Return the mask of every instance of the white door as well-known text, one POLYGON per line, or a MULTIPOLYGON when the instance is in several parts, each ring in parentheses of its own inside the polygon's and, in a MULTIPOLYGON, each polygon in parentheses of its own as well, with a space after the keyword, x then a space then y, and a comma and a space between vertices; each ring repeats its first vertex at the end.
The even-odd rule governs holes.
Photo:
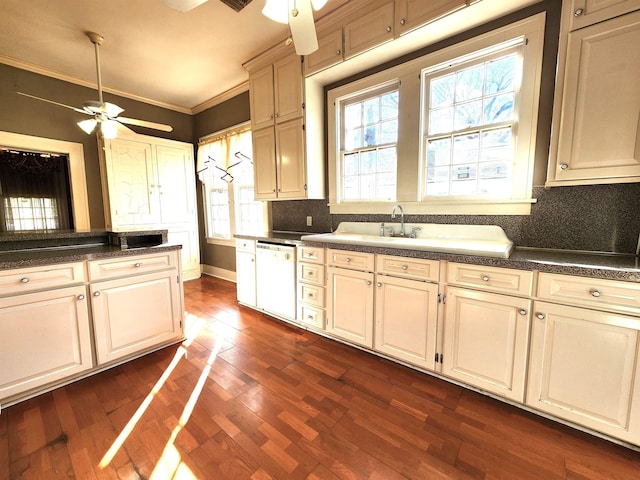
POLYGON ((98 363, 103 364, 144 350, 175 339, 182 337, 182 317, 179 284, 176 270, 155 273, 90 284, 90 288, 94 325, 96 333, 96 346, 98 363))
POLYGON ((639 343, 640 318, 535 301, 531 345, 531 353, 526 404, 531 407, 635 444, 640 444, 640 382, 639 343))
POLYGON ((195 215, 195 177, 192 151, 188 151, 193 147, 189 146, 174 147, 163 145, 156 145, 157 185, 161 215, 161 223, 165 226, 188 223, 193 224, 197 221, 195 215))
POLYGON ((373 347, 373 306, 374 292, 373 281, 374 277, 373 273, 348 270, 329 266, 327 270, 328 278, 326 290, 327 298, 327 332, 351 342, 371 348, 373 347))
POLYGON ((192 280, 200 277, 200 263, 199 242, 197 226, 193 225, 189 225, 184 227, 175 227, 168 229, 168 242, 174 244, 178 244, 182 245, 181 253, 181 263, 183 280, 192 280))
POLYGON ((286 123, 279 124, 275 127, 276 137, 277 183, 278 190, 277 194, 278 198, 306 198, 305 150, 304 141, 303 119, 300 118, 286 123))
POLYGON ((443 374, 488 391, 519 402, 524 401, 524 394, 530 318, 530 300, 521 298, 475 291, 453 287, 448 287, 446 295, 446 304, 443 336, 443 374))
POLYGON ((435 365, 437 318, 437 307, 438 285, 420 281, 377 275, 376 280, 375 311, 375 349, 402 360, 433 370, 435 365))
POLYGON ((38 293, 17 295, 0 299, 0 400, 90 369, 93 365, 91 349, 91 336, 85 286, 75 286, 38 293))
POLYGON ((256 306, 256 273, 255 254, 236 250, 236 274, 237 296, 238 302, 254 307, 256 306))

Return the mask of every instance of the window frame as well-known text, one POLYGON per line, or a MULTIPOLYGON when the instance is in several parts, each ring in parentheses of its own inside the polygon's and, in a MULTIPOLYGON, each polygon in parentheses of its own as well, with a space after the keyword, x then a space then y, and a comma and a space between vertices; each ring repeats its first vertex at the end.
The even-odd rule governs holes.
MULTIPOLYGON (((210 235, 210 211, 209 192, 212 187, 208 186, 206 182, 201 182, 201 194, 203 199, 205 239, 207 244, 229 246, 235 246, 236 222, 236 199, 237 195, 234 181, 227 183, 226 189, 228 197, 228 202, 227 204, 229 217, 230 231, 229 237, 223 236, 214 236, 210 235)), ((199 148, 209 143, 222 139, 227 139, 234 135, 236 135, 246 132, 251 132, 250 122, 245 122, 200 138, 199 144, 199 148)), ((263 229, 267 230, 270 223, 269 210, 266 202, 256 201, 262 203, 263 223, 263 229)), ((229 155, 234 156, 226 150, 228 146, 224 148, 226 158, 225 161, 229 161, 229 155)), ((198 175, 201 175, 200 166, 198 175)), ((204 172, 206 176, 209 172, 204 172)), ((212 167, 206 167, 207 170, 212 167)))
POLYGON ((528 215, 536 200, 532 198, 533 176, 541 77, 545 21, 546 14, 543 12, 421 57, 327 91, 328 120, 328 149, 329 205, 331 214, 387 214, 395 203, 402 203, 406 214, 487 214, 528 215), (425 126, 422 117, 425 97, 422 85, 423 72, 456 59, 472 56, 477 52, 488 51, 500 45, 515 41, 521 37, 524 41, 523 67, 517 125, 517 155, 524 167, 518 169, 517 176, 523 178, 522 187, 511 198, 471 197, 429 197, 423 199, 425 173, 423 160, 425 147, 423 134, 425 126), (400 82, 399 105, 400 110, 398 140, 397 193, 395 202, 342 202, 339 195, 341 167, 340 163, 340 103, 351 97, 391 82, 400 82))

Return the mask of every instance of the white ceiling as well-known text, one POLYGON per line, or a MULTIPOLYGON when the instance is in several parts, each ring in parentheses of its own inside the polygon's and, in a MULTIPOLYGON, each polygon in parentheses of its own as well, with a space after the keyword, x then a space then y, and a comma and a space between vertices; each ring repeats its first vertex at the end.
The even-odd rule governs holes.
MULTIPOLYGON (((287 26, 273 22, 260 14, 266 0, 254 0, 239 13, 217 0, 210 0, 188 12, 183 13, 170 9, 160 0, 0 0, 0 10, 3 21, 0 30, 0 62, 84 85, 96 86, 94 48, 84 32, 95 31, 106 39, 100 49, 103 90, 189 113, 204 103, 246 82, 248 76, 241 64, 287 37, 287 26)), ((329 0, 328 4, 317 14, 316 18, 345 3, 349 0, 329 0)))

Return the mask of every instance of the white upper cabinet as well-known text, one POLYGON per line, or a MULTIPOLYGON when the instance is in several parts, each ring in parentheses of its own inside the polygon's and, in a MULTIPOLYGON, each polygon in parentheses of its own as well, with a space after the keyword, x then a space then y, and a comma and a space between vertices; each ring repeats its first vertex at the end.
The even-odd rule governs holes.
POLYGON ((386 1, 382 3, 378 2, 374 4, 364 12, 360 11, 344 25, 344 58, 347 59, 369 49, 379 45, 387 41, 393 40, 394 36, 393 25, 394 5, 393 1, 386 1))
POLYGON ((569 0, 567 10, 569 12, 570 30, 574 30, 600 22, 635 10, 640 9, 640 0, 569 0))
MULTIPOLYGON (((558 72, 554 110, 553 134, 558 142, 552 142, 547 186, 640 181, 640 89, 637 82, 640 77, 640 19, 640 10, 567 33, 565 46, 561 47, 559 57, 560 65, 564 61, 565 69, 558 72)), ((564 10, 563 15, 571 13, 564 10)))
POLYGON ((435 20, 443 16, 451 13, 467 5, 467 0, 436 0, 432 1, 418 0, 396 0, 395 4, 396 12, 396 28, 398 33, 402 34, 420 26, 435 20))
POLYGON ((343 61, 343 31, 342 26, 337 28, 333 27, 322 31, 320 29, 317 33, 318 43, 318 50, 305 57, 305 75, 309 75, 335 65, 343 61))

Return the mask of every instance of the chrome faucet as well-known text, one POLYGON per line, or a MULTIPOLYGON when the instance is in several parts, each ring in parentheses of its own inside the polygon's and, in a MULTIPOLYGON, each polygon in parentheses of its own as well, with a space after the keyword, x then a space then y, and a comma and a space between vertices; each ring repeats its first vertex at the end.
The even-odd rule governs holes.
POLYGON ((391 218, 394 219, 396 218, 396 209, 400 209, 401 221, 400 236, 405 236, 404 217, 404 212, 402 206, 398 204, 393 207, 391 215, 391 218))

